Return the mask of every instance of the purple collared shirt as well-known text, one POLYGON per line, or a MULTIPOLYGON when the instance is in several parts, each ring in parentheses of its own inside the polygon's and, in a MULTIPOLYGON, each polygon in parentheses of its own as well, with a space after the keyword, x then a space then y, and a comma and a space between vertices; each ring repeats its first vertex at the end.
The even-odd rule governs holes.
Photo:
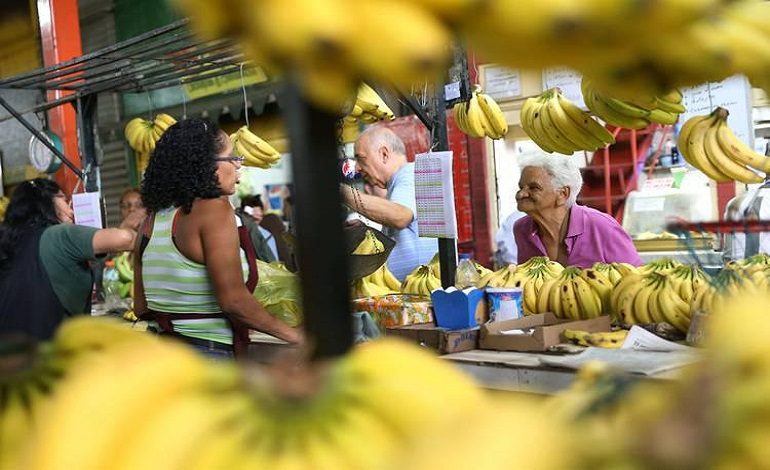
MULTIPOLYGON (((566 247, 568 265, 584 268, 590 267, 596 262, 624 262, 637 266, 642 263, 630 237, 613 217, 595 209, 575 204, 570 208, 570 220, 564 242, 566 247)), ((526 216, 515 222, 513 231, 518 250, 518 263, 523 263, 534 256, 547 256, 547 252, 538 232, 538 228, 532 217, 526 216)))

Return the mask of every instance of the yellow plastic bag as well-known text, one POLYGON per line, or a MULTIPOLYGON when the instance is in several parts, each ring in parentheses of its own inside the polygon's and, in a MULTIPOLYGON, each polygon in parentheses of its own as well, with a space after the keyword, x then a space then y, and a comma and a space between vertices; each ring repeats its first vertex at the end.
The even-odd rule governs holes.
POLYGON ((266 263, 257 259, 257 265, 259 273, 259 280, 253 295, 273 316, 293 327, 298 326, 303 320, 300 303, 301 295, 298 275, 288 271, 279 263, 266 263))

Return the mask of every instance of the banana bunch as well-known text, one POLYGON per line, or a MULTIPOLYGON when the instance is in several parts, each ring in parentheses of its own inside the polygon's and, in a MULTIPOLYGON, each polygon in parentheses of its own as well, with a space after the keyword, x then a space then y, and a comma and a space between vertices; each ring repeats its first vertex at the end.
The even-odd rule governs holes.
POLYGON ((132 149, 140 154, 149 154, 154 150, 156 142, 160 139, 164 132, 177 121, 170 115, 163 113, 159 113, 152 122, 138 117, 130 120, 126 125, 124 129, 124 133, 127 141, 132 149))
POLYGON ((670 271, 679 266, 682 266, 682 263, 672 258, 664 258, 659 259, 655 261, 652 261, 637 268, 637 271, 641 274, 647 274, 651 272, 657 272, 666 273, 670 271))
POLYGON ((390 271, 387 267, 387 264, 383 264, 380 268, 373 273, 358 280, 353 283, 352 298, 373 297, 399 293, 401 290, 401 284, 390 271))
POLYGON ((401 291, 406 294, 420 295, 429 297, 433 290, 442 288, 441 279, 434 275, 433 271, 429 265, 419 265, 416 269, 406 276, 401 286, 401 291))
POLYGON ((729 113, 726 109, 718 107, 708 115, 694 116, 683 125, 678 138, 678 149, 686 161, 704 173, 710 178, 720 182, 737 181, 744 183, 761 183, 765 177, 756 172, 767 173, 770 169, 770 159, 755 152, 741 141, 726 124, 729 113))
POLYGON ((0 223, 2 223, 4 219, 7 208, 10 201, 11 200, 7 197, 4 196, 0 197, 0 223))
POLYGON ((350 113, 345 119, 351 122, 361 121, 368 124, 384 120, 392 120, 396 117, 393 112, 374 89, 362 82, 359 86, 356 101, 350 113))
POLYGON ((682 104, 683 94, 677 89, 663 95, 657 96, 639 97, 629 100, 621 100, 597 90, 589 78, 583 77, 581 84, 581 89, 587 106, 597 117, 614 126, 630 129, 642 129, 653 123, 672 125, 677 122, 680 114, 687 111, 682 104))
POLYGON ((722 270, 712 279, 710 283, 697 291, 693 297, 691 307, 693 312, 711 313, 725 309, 729 302, 741 296, 753 297, 767 291, 770 286, 767 269, 751 269, 747 270, 726 268, 722 270))
POLYGON ((279 162, 281 158, 281 154, 268 143, 249 130, 248 126, 243 126, 234 133, 230 135, 230 139, 233 144, 235 154, 244 158, 243 164, 246 166, 268 169, 279 162))
POLYGON ((367 229, 364 236, 363 240, 360 242, 352 253, 354 255, 367 255, 380 253, 384 252, 385 248, 382 242, 379 240, 371 229, 367 229))
MULTIPOLYGON (((16 468, 54 470, 76 468, 138 469, 287 468, 404 468, 397 464, 410 454, 419 456, 426 436, 439 429, 457 429, 460 424, 476 429, 477 414, 493 415, 497 405, 468 377, 423 349, 398 340, 380 339, 357 347, 344 357, 321 365, 304 363, 287 368, 238 367, 235 363, 207 361, 183 345, 164 341, 113 349, 65 381, 47 408, 45 418, 23 448, 16 468), (85 440, 75 438, 93 429, 85 440), (403 397, 408 397, 411 407, 404 407, 403 397), (155 404, 149 413, 147 403, 155 404)), ((531 406, 504 416, 515 423, 523 416, 534 416, 531 406)))
POLYGON ((552 261, 546 257, 534 257, 519 265, 512 264, 504 267, 497 271, 490 271, 481 277, 477 284, 478 288, 493 287, 522 288, 522 306, 525 315, 537 313, 536 304, 543 286, 546 282, 560 275, 564 268, 558 263, 552 261))
POLYGON ((537 296, 535 313, 551 312, 558 317, 572 320, 595 318, 609 312, 607 301, 612 290, 612 286, 608 278, 593 270, 582 270, 576 267, 566 267, 557 278, 545 280, 537 296))
POLYGON ((627 263, 606 263, 598 262, 593 265, 591 269, 605 276, 614 287, 625 275, 638 272, 636 267, 627 263))
POLYGON ((594 151, 615 142, 614 136, 602 125, 592 117, 562 95, 558 87, 546 91, 537 97, 531 97, 526 100, 521 108, 520 119, 522 128, 529 137, 542 149, 547 152, 555 152, 570 155, 577 151, 594 151))
POLYGON ((119 291, 121 298, 133 297, 133 267, 130 258, 130 252, 124 252, 114 258, 116 270, 118 271, 120 284, 119 291))
POLYGON ((628 330, 622 329, 609 332, 590 332, 581 330, 565 329, 562 333, 564 338, 578 345, 589 347, 589 346, 616 349, 620 348, 623 344, 628 334, 628 330))
POLYGON ((483 93, 480 85, 476 85, 469 102, 458 102, 453 107, 453 117, 460 130, 467 135, 477 138, 488 137, 492 139, 500 139, 504 138, 508 131, 508 125, 504 114, 499 106, 493 98, 483 93))

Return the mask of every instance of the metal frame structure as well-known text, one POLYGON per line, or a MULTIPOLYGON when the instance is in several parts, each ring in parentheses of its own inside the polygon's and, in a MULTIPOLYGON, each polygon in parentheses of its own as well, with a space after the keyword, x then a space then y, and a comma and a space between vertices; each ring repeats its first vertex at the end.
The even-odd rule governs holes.
POLYGON ((105 92, 146 92, 213 78, 239 71, 241 63, 245 60, 242 52, 232 40, 201 41, 196 39, 187 28, 189 20, 183 19, 163 27, 153 30, 130 39, 52 66, 0 80, 0 89, 38 90, 43 92, 55 90, 69 92, 66 96, 20 111, 16 110, 0 96, 0 105, 11 114, 6 119, 16 119, 51 150, 66 166, 82 179, 88 177, 86 191, 96 191, 95 179, 87 175, 60 151, 48 143, 41 133, 24 118, 24 114, 40 112, 66 104, 73 104, 76 109, 80 152, 83 157, 83 166, 93 172, 97 169, 94 141, 94 116, 98 94, 105 92))

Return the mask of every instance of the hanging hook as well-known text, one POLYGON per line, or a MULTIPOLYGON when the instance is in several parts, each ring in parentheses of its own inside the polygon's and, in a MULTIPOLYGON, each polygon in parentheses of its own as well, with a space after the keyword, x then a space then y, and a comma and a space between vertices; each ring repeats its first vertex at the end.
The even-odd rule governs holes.
POLYGON ((244 71, 243 71, 245 63, 243 61, 240 65, 240 74, 241 84, 244 102, 244 114, 245 122, 248 129, 249 126, 248 107, 249 109, 248 103, 245 83, 244 76, 244 71))
POLYGON ((179 84, 182 98, 183 112, 182 118, 183 120, 187 119, 186 97, 186 93, 183 87, 183 83, 181 79, 180 78, 179 84))

